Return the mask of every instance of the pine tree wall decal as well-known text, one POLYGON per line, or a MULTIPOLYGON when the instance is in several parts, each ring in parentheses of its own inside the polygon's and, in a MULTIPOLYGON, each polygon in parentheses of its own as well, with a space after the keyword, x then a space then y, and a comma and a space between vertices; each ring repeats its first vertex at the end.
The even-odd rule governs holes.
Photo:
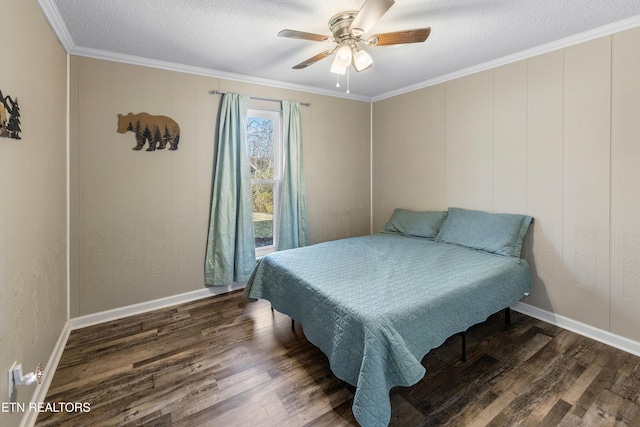
POLYGON ((22 132, 20 118, 20 110, 17 97, 13 99, 9 96, 4 96, 0 89, 0 137, 3 137, 21 140, 20 133, 22 132))

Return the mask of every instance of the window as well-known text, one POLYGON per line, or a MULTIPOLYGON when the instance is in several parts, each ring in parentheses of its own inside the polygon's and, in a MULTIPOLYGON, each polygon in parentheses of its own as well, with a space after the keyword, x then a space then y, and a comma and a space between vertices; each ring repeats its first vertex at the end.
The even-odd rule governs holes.
POLYGON ((282 128, 281 111, 249 109, 247 119, 247 136, 248 152, 250 159, 252 182, 253 208, 253 220, 255 239, 256 257, 263 256, 276 250, 279 219, 280 184, 282 177, 282 128))

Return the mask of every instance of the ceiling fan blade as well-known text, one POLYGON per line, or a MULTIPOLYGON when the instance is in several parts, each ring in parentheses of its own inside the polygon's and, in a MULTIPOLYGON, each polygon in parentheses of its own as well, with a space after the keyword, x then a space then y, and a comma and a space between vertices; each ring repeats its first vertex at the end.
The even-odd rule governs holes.
POLYGON ((299 31, 287 29, 285 29, 276 34, 280 37, 284 37, 322 42, 327 41, 333 41, 333 37, 317 34, 299 31))
POLYGON ((292 67, 294 69, 302 69, 307 67, 323 59, 332 54, 335 50, 335 49, 331 50, 324 51, 292 67))
POLYGON ((363 34, 368 32, 375 24, 389 9, 396 2, 393 0, 367 0, 363 5, 349 27, 349 30, 355 33, 363 34))
POLYGON ((366 43, 372 46, 381 46, 399 44, 403 44, 424 42, 430 34, 431 28, 427 27, 428 28, 415 29, 373 35, 366 43))

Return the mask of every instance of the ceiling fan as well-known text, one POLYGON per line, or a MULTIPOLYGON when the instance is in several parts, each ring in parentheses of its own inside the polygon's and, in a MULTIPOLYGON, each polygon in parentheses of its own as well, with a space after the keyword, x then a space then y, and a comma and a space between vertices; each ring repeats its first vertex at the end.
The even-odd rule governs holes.
POLYGON ((334 61, 330 71, 337 74, 344 74, 351 64, 359 72, 370 68, 373 63, 371 56, 360 45, 373 46, 382 46, 424 42, 430 34, 430 27, 392 32, 368 36, 364 36, 390 8, 396 2, 392 0, 366 0, 359 11, 346 11, 335 15, 328 22, 329 28, 333 35, 329 36, 287 29, 278 32, 278 37, 284 37, 322 42, 335 42, 336 46, 332 49, 324 51, 292 67, 294 69, 303 69, 335 53, 334 61))

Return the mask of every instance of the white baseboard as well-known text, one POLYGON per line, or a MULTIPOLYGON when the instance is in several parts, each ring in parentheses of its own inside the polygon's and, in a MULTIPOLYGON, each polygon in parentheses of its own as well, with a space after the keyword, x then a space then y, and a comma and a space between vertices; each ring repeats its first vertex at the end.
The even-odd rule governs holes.
MULTIPOLYGON (((45 373, 43 381, 41 384, 37 384, 31 399, 30 402, 44 402, 47 393, 67 342, 70 332, 69 325, 69 321, 67 321, 64 326, 45 367, 45 373)), ((25 413, 20 423, 20 427, 29 427, 34 426, 39 412, 28 410, 25 413)))
POLYGON ((551 312, 536 307, 522 302, 519 302, 511 306, 513 310, 537 319, 592 339, 640 357, 640 342, 635 341, 615 334, 551 312))
POLYGON ((236 290, 244 288, 245 284, 235 283, 229 286, 221 286, 209 287, 195 291, 185 293, 140 303, 82 316, 74 318, 69 321, 71 330, 77 329, 119 319, 130 316, 168 307, 205 298, 230 292, 236 290))
MULTIPOLYGON (((62 330, 45 368, 46 374, 42 384, 37 385, 30 402, 44 402, 55 372, 57 368, 71 331, 93 325, 155 310, 194 301, 244 288, 245 284, 235 283, 229 286, 208 287, 203 289, 119 308, 74 318, 67 321, 62 330)), ((20 427, 34 427, 38 415, 37 411, 26 411, 20 423, 20 427)))

